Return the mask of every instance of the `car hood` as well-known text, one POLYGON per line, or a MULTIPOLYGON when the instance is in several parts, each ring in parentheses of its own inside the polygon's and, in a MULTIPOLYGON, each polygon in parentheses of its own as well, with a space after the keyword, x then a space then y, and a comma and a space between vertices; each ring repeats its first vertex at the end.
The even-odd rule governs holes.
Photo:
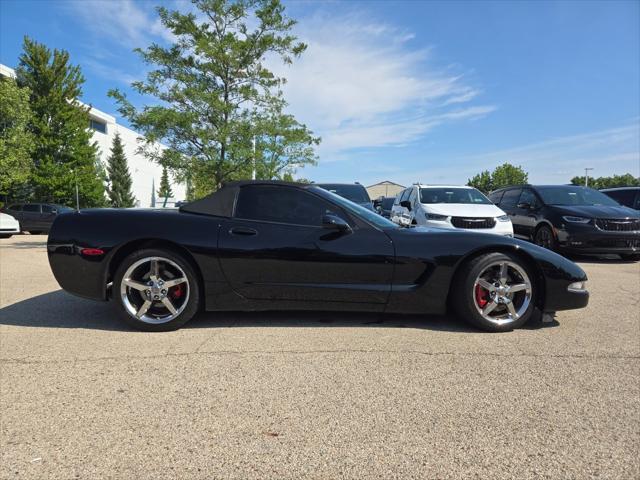
POLYGON ((640 213, 630 208, 622 206, 559 206, 550 206, 553 208, 561 215, 569 215, 593 218, 640 218, 640 213))
POLYGON ((13 217, 7 214, 3 213, 0 212, 0 226, 6 228, 10 228, 14 227, 18 225, 18 221, 13 217))
POLYGON ((438 204, 421 204, 424 209, 430 213, 451 216, 476 217, 496 217, 506 214, 499 208, 492 204, 468 204, 440 203, 438 204))

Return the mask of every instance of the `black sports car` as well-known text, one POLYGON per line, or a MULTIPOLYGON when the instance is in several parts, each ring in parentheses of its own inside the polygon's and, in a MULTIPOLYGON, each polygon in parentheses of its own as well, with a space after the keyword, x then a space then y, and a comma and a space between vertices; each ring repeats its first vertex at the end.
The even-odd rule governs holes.
POLYGON ((50 232, 48 242, 49 261, 55 277, 63 289, 80 296, 98 300, 112 299, 125 320, 136 328, 156 331, 178 329, 200 310, 257 310, 306 309, 443 314, 449 306, 461 317, 488 331, 506 331, 524 324, 535 313, 585 307, 588 302, 584 271, 567 259, 535 245, 505 237, 461 231, 400 228, 378 214, 316 186, 276 182, 253 181, 229 183, 214 194, 175 210, 127 210, 107 209, 87 210, 59 215, 50 232))

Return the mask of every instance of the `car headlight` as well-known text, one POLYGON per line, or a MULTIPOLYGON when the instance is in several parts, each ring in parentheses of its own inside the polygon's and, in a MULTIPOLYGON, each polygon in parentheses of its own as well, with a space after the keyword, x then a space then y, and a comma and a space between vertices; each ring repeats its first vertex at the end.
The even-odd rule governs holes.
POLYGON ((587 282, 585 281, 581 281, 579 282, 575 282, 568 285, 567 290, 570 292, 581 292, 586 291, 586 286, 587 282))
POLYGON ((446 221, 448 217, 447 215, 444 215, 429 213, 424 214, 426 215, 427 220, 442 221, 446 221))
POLYGON ((561 217, 567 222, 572 223, 580 223, 584 224, 588 223, 592 220, 591 219, 586 217, 572 216, 565 216, 561 217))
POLYGON ((496 217, 498 221, 505 222, 510 221, 510 219, 508 215, 502 215, 497 217, 496 217))

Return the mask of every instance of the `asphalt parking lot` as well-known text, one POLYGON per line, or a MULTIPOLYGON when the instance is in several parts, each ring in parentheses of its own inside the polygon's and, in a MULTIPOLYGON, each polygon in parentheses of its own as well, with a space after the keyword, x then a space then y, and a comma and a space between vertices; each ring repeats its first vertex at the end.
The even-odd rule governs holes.
POLYGON ((75 298, 59 290, 46 261, 45 236, 17 236, 0 242, 1 478, 240 478, 576 478, 638 479, 640 470, 640 264, 602 259, 579 260, 590 277, 591 304, 586 310, 559 312, 554 323, 501 334, 481 333, 452 318, 320 313, 246 313, 202 314, 188 327, 172 333, 143 333, 130 330, 115 320, 111 305, 75 298))

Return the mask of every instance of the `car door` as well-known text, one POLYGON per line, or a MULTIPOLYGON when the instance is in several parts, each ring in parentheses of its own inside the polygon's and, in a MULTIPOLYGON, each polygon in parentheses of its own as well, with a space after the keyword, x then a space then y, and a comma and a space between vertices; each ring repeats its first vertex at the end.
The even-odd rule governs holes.
POLYGON ((24 204, 22 211, 22 218, 23 230, 30 231, 37 231, 41 230, 40 223, 40 217, 41 211, 40 204, 24 204))
POLYGON ((514 235, 519 237, 528 239, 532 238, 533 233, 537 224, 537 213, 540 207, 540 203, 534 191, 528 188, 523 188, 517 203, 511 216, 512 221, 514 228, 514 235))
POLYGON ((512 222, 514 230, 514 236, 523 238, 520 233, 522 230, 519 220, 517 205, 523 188, 512 188, 505 191, 500 201, 499 207, 509 216, 512 222))
POLYGON ((246 298, 258 300, 269 300, 370 303, 384 305, 391 290, 394 252, 392 243, 385 233, 349 215, 339 207, 308 191, 293 187, 266 185, 246 185, 240 188, 233 217, 222 223, 218 243, 221 267, 233 290, 246 298), (327 214, 338 216, 349 223, 352 231, 342 232, 322 228, 322 217, 327 214))
POLYGON ((52 205, 46 205, 42 204, 41 221, 42 230, 49 231, 56 217, 58 210, 56 206, 52 205))

